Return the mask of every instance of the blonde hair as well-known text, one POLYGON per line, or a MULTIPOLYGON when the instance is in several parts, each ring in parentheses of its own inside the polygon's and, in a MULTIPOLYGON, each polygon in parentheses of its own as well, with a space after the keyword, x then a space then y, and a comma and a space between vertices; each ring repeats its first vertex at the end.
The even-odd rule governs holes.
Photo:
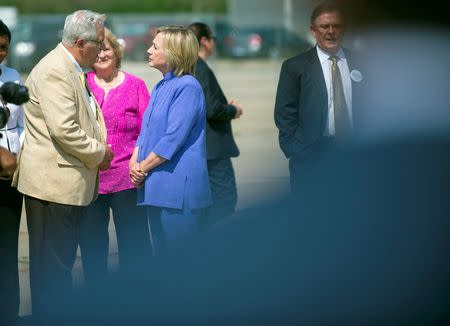
POLYGON ((195 35, 192 31, 182 26, 162 26, 157 29, 156 34, 161 34, 162 38, 162 46, 166 56, 168 71, 172 71, 177 76, 189 74, 194 75, 195 65, 198 58, 199 45, 195 35))
POLYGON ((110 29, 105 27, 105 38, 109 43, 112 50, 113 51, 116 58, 116 68, 120 68, 121 67, 121 63, 123 56, 124 47, 117 41, 117 37, 116 36, 110 29))

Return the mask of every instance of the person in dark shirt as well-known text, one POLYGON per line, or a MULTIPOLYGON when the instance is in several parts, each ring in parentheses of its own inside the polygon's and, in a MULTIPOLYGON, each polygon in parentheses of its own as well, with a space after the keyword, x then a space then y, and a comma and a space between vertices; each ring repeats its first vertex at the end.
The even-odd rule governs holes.
MULTIPOLYGON (((18 240, 22 207, 22 194, 17 191, 18 190, 11 186, 11 178, 17 166, 16 156, 20 147, 19 137, 23 130, 23 107, 8 103, 7 106, 10 112, 9 118, 0 127, 0 224, 0 324, 9 325, 18 325, 19 321, 18 315, 19 311, 20 295, 18 265, 18 240)), ((0 19, 0 86, 9 81, 20 82, 19 72, 1 63, 8 57, 11 40, 11 33, 9 27, 0 19)), ((0 111, 3 104, 3 98, 0 104, 0 111)))
POLYGON ((213 224, 222 218, 230 215, 234 213, 237 200, 237 190, 234 171, 231 158, 239 156, 239 150, 233 137, 231 124, 231 120, 239 118, 243 112, 242 108, 234 98, 228 102, 211 68, 207 65, 206 60, 214 53, 215 43, 215 38, 210 27, 202 22, 195 22, 188 26, 196 36, 200 45, 199 56, 195 70, 196 77, 202 86, 205 95, 207 112, 206 137, 208 171, 210 179, 210 183, 213 199, 213 204, 207 211, 203 217, 202 226, 206 227, 213 224))

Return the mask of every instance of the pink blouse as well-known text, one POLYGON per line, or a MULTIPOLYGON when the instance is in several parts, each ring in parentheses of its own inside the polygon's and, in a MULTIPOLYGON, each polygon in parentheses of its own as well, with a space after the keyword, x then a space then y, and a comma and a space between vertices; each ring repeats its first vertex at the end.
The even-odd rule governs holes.
POLYGON ((144 81, 136 76, 126 73, 124 80, 119 86, 110 90, 105 99, 104 96, 104 91, 94 80, 94 72, 87 73, 87 81, 92 92, 100 106, 104 117, 107 131, 107 143, 110 144, 115 155, 110 168, 105 171, 100 171, 99 178, 99 194, 106 194, 134 188, 129 179, 129 161, 132 155, 141 127, 142 117, 147 107, 150 97, 148 90, 144 81))

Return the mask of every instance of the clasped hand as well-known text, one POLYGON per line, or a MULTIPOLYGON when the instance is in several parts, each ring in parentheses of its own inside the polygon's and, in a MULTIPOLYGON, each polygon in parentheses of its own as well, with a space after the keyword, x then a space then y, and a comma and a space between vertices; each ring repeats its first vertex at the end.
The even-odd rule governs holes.
POLYGON ((130 162, 130 180, 135 187, 137 188, 141 187, 147 175, 147 173, 142 170, 139 163, 135 162, 130 162))

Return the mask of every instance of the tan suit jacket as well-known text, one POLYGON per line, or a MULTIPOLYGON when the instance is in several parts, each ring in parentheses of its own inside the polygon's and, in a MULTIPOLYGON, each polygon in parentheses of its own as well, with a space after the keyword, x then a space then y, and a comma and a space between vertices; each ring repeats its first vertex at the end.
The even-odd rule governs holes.
POLYGON ((104 158, 105 148, 106 130, 101 112, 97 109, 97 119, 91 108, 87 94, 79 73, 64 50, 61 43, 56 48, 44 57, 31 72, 25 84, 29 89, 30 101, 24 105, 25 127, 25 140, 20 154, 18 170, 13 182, 22 193, 39 199, 62 204, 81 206, 86 206, 97 197, 98 183, 98 167, 104 158))

